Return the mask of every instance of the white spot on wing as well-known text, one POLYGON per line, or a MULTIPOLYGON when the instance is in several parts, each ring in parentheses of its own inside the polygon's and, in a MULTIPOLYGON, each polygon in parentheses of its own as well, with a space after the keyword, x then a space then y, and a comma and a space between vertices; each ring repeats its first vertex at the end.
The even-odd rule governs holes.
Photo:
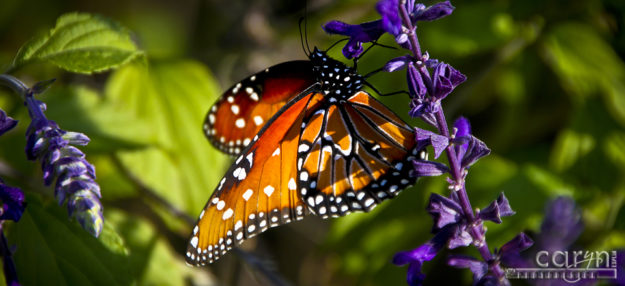
POLYGON ((259 125, 263 124, 264 121, 262 117, 257 115, 258 116, 254 116, 254 121, 257 126, 261 126, 259 125))
POLYGON ((253 194, 253 190, 251 189, 247 189, 245 193, 242 196, 245 201, 248 201, 253 194))
POLYGON ((273 153, 272 156, 278 156, 280 153, 280 147, 277 147, 273 153))
POLYGON ((233 114, 238 115, 240 111, 240 109, 238 105, 234 104, 232 105, 231 106, 231 110, 233 114))
POLYGON ((197 248, 198 242, 199 241, 198 237, 195 236, 191 239, 190 244, 195 248, 197 248))
POLYGON ((291 178, 288 183, 288 186, 289 190, 295 190, 297 188, 296 183, 294 179, 295 178, 291 178))
POLYGON ((240 118, 236 120, 235 125, 239 128, 244 128, 245 126, 245 120, 242 118, 240 118))
POLYGON ((234 211, 230 208, 228 208, 223 214, 222 218, 223 220, 227 220, 227 219, 231 218, 234 213, 234 211))
POLYGON ((264 191, 264 192, 268 197, 271 196, 275 189, 270 185, 269 185, 265 187, 263 191, 264 191))

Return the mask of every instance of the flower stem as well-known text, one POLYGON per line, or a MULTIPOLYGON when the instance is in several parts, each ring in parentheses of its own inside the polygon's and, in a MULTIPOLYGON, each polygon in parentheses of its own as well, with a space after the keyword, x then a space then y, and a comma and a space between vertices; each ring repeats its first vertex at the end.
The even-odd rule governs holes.
POLYGON ((12 89, 15 93, 19 94, 22 98, 23 99, 25 99, 27 92, 28 94, 29 88, 24 83, 15 77, 10 75, 4 74, 0 74, 0 83, 12 89))

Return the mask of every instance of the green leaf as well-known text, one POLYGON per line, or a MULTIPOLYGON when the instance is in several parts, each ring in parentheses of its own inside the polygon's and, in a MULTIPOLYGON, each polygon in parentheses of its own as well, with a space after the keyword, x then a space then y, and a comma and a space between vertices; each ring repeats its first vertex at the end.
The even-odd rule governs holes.
POLYGON ((595 145, 596 145, 595 140, 592 135, 588 134, 578 133, 572 130, 566 129, 561 131, 553 147, 550 160, 552 165, 556 170, 561 171, 565 170, 572 166, 577 160, 592 151, 595 145))
POLYGON ((536 165, 529 164, 524 168, 524 172, 529 180, 537 187, 543 192, 552 196, 558 196, 562 195, 571 196, 575 193, 575 189, 573 186, 569 185, 562 181, 559 177, 552 173, 536 165))
MULTIPOLYGON (((129 65, 118 70, 111 77, 106 87, 106 101, 123 114, 132 114, 139 119, 148 133, 144 135, 151 143, 147 148, 118 153, 122 163, 144 183, 179 208, 197 215, 223 175, 223 169, 230 160, 211 146, 203 135, 202 124, 206 113, 219 93, 213 78, 203 65, 190 61, 179 61, 163 63, 151 63, 148 70, 145 66, 129 65)), ((123 128, 123 126, 109 126, 103 123, 102 128, 123 128)))
POLYGON ((610 111, 612 116, 625 126, 625 77, 625 64, 613 48, 590 26, 577 23, 567 23, 556 26, 545 36, 543 57, 551 66, 558 77, 563 88, 580 103, 586 97, 598 94, 604 97, 606 108, 610 111))
POLYGON ((623 170, 625 170, 625 133, 621 132, 615 132, 606 138, 604 146, 605 152, 609 155, 608 158, 613 161, 615 165, 619 166, 623 170))
POLYGON ((88 234, 74 221, 68 219, 65 210, 57 205, 51 199, 45 206, 35 195, 27 195, 28 205, 24 214, 19 222, 13 225, 9 234, 9 243, 16 246, 14 257, 20 281, 24 285, 129 285, 132 279, 128 269, 127 252, 122 240, 110 226, 104 228, 101 238, 97 239, 88 234))
POLYGON ((67 13, 58 18, 56 26, 47 33, 32 39, 22 46, 14 60, 11 69, 16 69, 28 63, 39 61, 49 62, 69 71, 88 74, 107 70, 116 67, 129 61, 142 54, 132 41, 128 31, 117 23, 101 16, 84 13, 67 13))

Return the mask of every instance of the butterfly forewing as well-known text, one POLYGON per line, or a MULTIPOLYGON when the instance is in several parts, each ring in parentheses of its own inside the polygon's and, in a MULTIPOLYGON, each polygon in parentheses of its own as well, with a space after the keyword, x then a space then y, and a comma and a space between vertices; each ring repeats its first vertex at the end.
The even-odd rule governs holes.
POLYGON ((307 208, 297 194, 297 180, 296 157, 302 121, 309 105, 322 99, 322 94, 310 93, 283 107, 267 124, 258 135, 236 160, 217 187, 201 214, 187 248, 186 261, 194 266, 214 262, 228 250, 245 239, 253 236, 271 227, 301 219, 307 212, 307 208))
POLYGON ((283 106, 289 101, 314 83, 315 79, 310 61, 292 61, 276 65, 247 78, 228 89, 209 110, 204 123, 204 132, 211 143, 220 150, 230 155, 238 155, 251 141, 269 119, 283 106))
POLYGON ((358 92, 346 101, 337 102, 317 111, 304 120, 305 126, 301 134, 298 156, 299 183, 302 200, 317 214, 323 216, 341 216, 353 211, 369 211, 383 200, 396 196, 400 190, 413 183, 415 179, 409 176, 410 164, 417 152, 411 129, 395 114, 365 92, 358 92))

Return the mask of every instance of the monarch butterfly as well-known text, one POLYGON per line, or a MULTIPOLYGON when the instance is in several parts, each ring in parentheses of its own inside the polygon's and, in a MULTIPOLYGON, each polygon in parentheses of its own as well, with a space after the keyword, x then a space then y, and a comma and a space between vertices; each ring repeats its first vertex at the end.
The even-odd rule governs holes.
POLYGON ((238 157, 221 180, 200 214, 187 247, 186 262, 192 265, 204 265, 215 261, 235 245, 272 227, 302 219, 306 215, 315 214, 324 218, 344 216, 354 211, 369 211, 382 201, 396 196, 401 190, 415 182, 415 178, 410 176, 412 161, 419 155, 412 129, 394 113, 362 89, 364 79, 355 69, 329 57, 326 52, 315 49, 307 53, 309 60, 285 62, 266 69, 247 78, 228 89, 208 112, 203 128, 210 142, 224 152, 238 157))

